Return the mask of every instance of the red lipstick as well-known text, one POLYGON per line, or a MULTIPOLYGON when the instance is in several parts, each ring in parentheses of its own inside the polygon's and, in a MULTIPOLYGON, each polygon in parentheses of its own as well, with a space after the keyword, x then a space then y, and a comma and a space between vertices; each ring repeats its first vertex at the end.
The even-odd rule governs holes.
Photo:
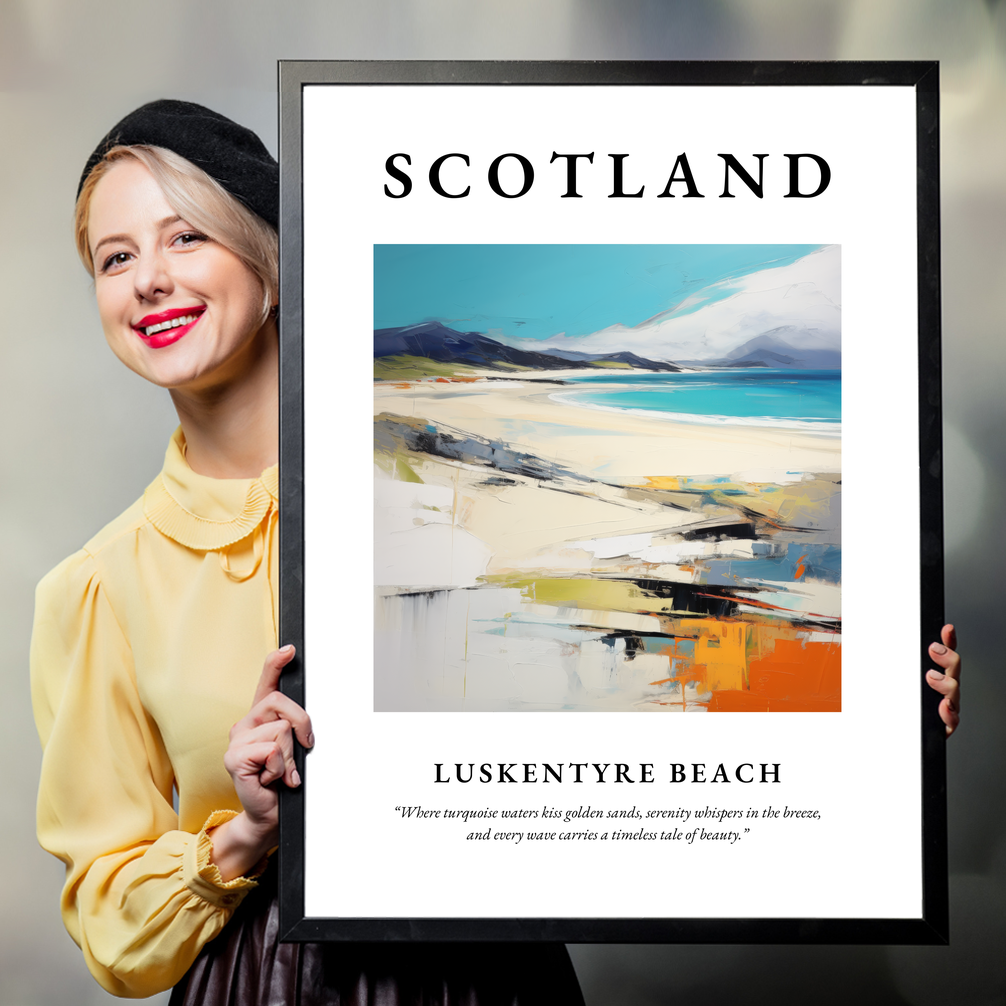
POLYGON ((171 309, 146 316, 132 325, 134 332, 151 348, 161 348, 177 342, 193 328, 205 310, 204 305, 171 309), (177 323, 182 319, 190 319, 182 324, 177 323))

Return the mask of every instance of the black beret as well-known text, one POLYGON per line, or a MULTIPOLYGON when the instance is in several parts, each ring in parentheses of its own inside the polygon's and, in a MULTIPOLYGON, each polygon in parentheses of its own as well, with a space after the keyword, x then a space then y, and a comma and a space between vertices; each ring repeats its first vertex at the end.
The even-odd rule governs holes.
POLYGON ((78 186, 78 196, 89 173, 113 146, 149 145, 169 149, 199 167, 252 211, 276 228, 279 217, 279 166, 255 133, 228 118, 198 104, 174 99, 161 99, 144 105, 129 114, 111 129, 88 159, 78 186))

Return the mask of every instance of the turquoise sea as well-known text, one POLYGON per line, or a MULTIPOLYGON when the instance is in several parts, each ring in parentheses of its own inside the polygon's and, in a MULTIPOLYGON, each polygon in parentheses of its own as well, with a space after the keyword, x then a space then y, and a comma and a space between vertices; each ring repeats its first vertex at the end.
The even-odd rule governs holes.
POLYGON ((841 420, 841 370, 780 370, 753 368, 741 370, 651 374, 607 372, 566 378, 574 387, 551 395, 555 400, 589 407, 647 413, 661 413, 695 422, 758 424, 793 426, 828 424, 837 430, 841 420))

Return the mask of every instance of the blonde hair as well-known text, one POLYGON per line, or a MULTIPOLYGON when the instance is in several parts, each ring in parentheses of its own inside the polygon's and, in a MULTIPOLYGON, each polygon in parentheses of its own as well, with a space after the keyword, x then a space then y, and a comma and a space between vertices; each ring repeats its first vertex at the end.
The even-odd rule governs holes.
POLYGON ((88 239, 90 201, 98 182, 117 161, 132 158, 143 164, 150 172, 162 190, 169 205, 182 219, 237 255, 259 279, 263 288, 263 324, 278 299, 278 235, 274 228, 244 205, 199 167, 169 149, 145 145, 112 147, 92 169, 82 187, 76 203, 74 223, 76 247, 82 262, 93 279, 95 271, 88 239))

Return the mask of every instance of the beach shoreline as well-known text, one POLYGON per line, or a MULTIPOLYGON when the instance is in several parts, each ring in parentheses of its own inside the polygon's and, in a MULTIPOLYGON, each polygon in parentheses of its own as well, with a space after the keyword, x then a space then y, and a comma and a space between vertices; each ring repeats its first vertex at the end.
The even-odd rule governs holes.
POLYGON ((499 374, 484 371, 459 381, 374 382, 375 412, 426 418, 492 440, 515 444, 592 476, 625 479, 674 476, 761 476, 743 480, 769 482, 793 472, 837 473, 841 471, 841 436, 785 426, 757 426, 753 422, 713 424, 666 418, 663 414, 643 415, 635 411, 591 407, 551 397, 569 387, 559 381, 583 371, 547 371, 498 381, 499 374))

